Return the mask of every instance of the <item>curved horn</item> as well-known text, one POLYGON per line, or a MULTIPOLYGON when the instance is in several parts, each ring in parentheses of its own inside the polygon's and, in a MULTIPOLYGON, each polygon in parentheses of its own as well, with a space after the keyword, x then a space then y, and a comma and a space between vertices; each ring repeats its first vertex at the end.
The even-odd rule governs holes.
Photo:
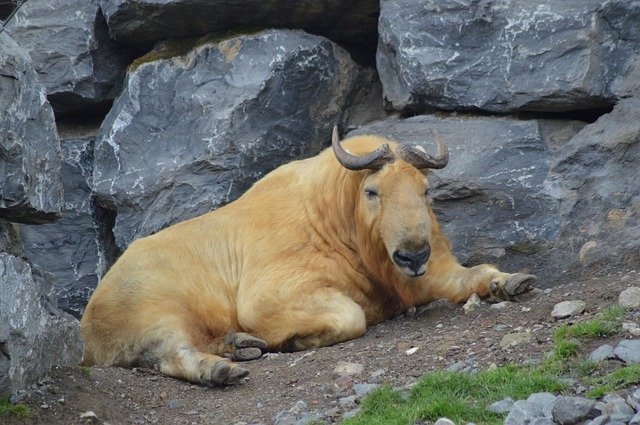
POLYGON ((397 152, 401 159, 419 169, 442 169, 448 164, 449 152, 447 147, 444 141, 437 131, 432 129, 430 130, 436 141, 438 146, 437 155, 433 157, 426 153, 421 149, 407 145, 398 145, 397 152))
POLYGON ((337 126, 334 125, 332 137, 332 145, 333 151, 337 159, 342 166, 350 170, 362 170, 367 169, 378 170, 383 167, 386 163, 391 162, 395 159, 393 154, 387 143, 379 147, 374 151, 366 155, 360 156, 353 155, 344 150, 342 147, 339 139, 337 126))

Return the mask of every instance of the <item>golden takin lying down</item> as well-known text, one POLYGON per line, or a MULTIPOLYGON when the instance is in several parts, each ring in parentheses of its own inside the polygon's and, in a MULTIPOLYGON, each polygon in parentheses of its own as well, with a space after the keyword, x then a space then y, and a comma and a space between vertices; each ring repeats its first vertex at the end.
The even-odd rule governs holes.
POLYGON ((371 135, 348 138, 342 147, 335 128, 331 147, 315 157, 283 165, 260 180, 238 200, 212 212, 175 225, 132 243, 102 280, 90 300, 80 324, 85 343, 83 364, 155 367, 164 374, 194 382, 213 385, 234 384, 249 372, 230 360, 252 360, 268 350, 299 350, 330 345, 362 336, 368 325, 379 323, 412 307, 443 298, 460 303, 476 292, 480 297, 507 298, 528 290, 535 276, 503 273, 490 264, 467 268, 458 264, 429 204, 427 170, 443 168, 448 163, 448 150, 437 133, 438 153, 433 157, 419 149, 371 135))

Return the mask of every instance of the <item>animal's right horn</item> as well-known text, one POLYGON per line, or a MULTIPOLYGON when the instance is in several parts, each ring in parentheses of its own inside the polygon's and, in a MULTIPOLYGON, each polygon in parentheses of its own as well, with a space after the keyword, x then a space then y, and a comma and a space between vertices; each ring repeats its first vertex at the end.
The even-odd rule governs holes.
POLYGON ((353 155, 344 150, 341 145, 339 138, 337 126, 334 125, 332 137, 332 147, 335 155, 339 163, 344 167, 350 170, 362 170, 367 169, 378 170, 382 168, 385 164, 394 160, 394 156, 388 144, 385 144, 379 147, 374 151, 366 155, 360 156, 353 155))
POLYGON ((425 150, 407 145, 402 145, 398 146, 397 151, 401 159, 419 169, 442 169, 448 164, 449 156, 449 151, 444 141, 437 131, 430 129, 431 132, 435 139, 438 146, 438 149, 435 158, 423 151, 425 150))

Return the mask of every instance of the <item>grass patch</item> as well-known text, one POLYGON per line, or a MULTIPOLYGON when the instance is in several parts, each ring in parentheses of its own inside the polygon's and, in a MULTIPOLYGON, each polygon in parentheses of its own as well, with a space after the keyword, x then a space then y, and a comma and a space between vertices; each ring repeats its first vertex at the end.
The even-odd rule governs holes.
POLYGON ((596 385, 594 388, 587 392, 587 397, 598 398, 615 390, 621 389, 632 385, 640 383, 640 364, 631 364, 616 370, 604 376, 593 379, 592 383, 596 385))
POLYGON ((505 416, 485 410, 487 406, 508 396, 514 398, 525 398, 532 393, 545 391, 554 392, 562 391, 566 386, 555 377, 544 373, 540 369, 524 368, 513 365, 509 365, 492 370, 480 372, 474 375, 458 372, 439 371, 425 375, 413 389, 408 398, 403 398, 399 392, 387 387, 380 388, 363 401, 361 414, 342 422, 348 425, 412 424, 419 420, 434 421, 441 417, 446 417, 457 423, 470 422, 488 424, 501 424, 505 416))
POLYGON ((30 410, 27 406, 20 404, 11 404, 8 400, 4 399, 0 399, 0 417, 8 415, 12 415, 25 418, 29 417, 31 414, 30 410))
POLYGON ((91 378, 91 368, 87 366, 80 366, 79 368, 80 372, 83 376, 87 378, 91 378))

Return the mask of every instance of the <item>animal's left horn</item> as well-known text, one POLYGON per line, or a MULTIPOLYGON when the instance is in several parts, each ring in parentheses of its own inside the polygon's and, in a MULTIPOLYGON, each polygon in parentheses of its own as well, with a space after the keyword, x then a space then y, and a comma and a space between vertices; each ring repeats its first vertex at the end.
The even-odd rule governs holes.
POLYGON ((382 168, 385 164, 394 160, 394 156, 388 144, 385 144, 379 147, 374 151, 366 155, 360 156, 353 155, 344 150, 341 145, 339 138, 337 126, 334 125, 332 137, 332 148, 337 159, 342 166, 350 170, 362 170, 367 169, 378 170, 382 168))
POLYGON ((419 169, 442 169, 448 164, 449 156, 449 151, 444 141, 437 131, 430 129, 438 145, 438 149, 435 158, 425 152, 421 149, 412 146, 404 145, 398 145, 397 152, 401 159, 419 169))

